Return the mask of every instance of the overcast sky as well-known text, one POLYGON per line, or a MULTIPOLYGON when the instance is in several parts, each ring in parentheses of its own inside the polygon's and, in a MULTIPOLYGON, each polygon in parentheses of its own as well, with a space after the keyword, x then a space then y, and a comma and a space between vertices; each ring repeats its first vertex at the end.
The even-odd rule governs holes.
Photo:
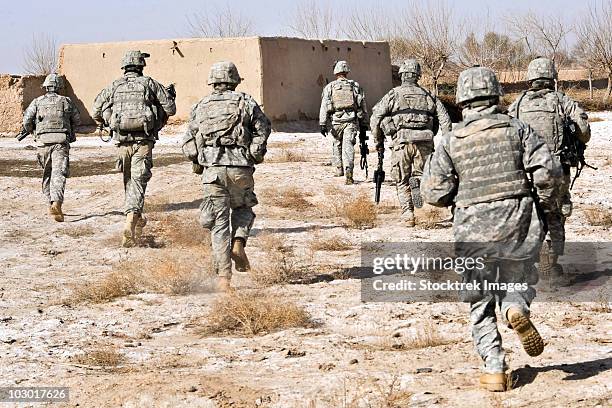
MULTIPOLYGON (((224 0, 106 0, 99 1, 66 0, 0 0, 0 73, 22 73, 23 50, 32 42, 32 34, 53 36, 58 43, 78 43, 152 39, 163 39, 189 37, 185 17, 196 11, 202 12, 215 7, 224 7, 228 2, 224 0)), ((584 5, 581 0, 448 0, 454 10, 462 16, 482 14, 488 7, 492 15, 502 15, 509 12, 532 10, 539 13, 559 10, 568 18, 580 12, 584 5)), ((256 31, 262 35, 288 34, 287 19, 295 6, 296 1, 268 0, 232 0, 230 4, 245 15, 252 16, 256 31)), ((407 0, 345 0, 331 1, 319 0, 320 3, 328 3, 341 8, 346 7, 355 8, 384 4, 391 7, 408 4, 407 0)), ((422 0, 418 3, 427 3, 422 0)))

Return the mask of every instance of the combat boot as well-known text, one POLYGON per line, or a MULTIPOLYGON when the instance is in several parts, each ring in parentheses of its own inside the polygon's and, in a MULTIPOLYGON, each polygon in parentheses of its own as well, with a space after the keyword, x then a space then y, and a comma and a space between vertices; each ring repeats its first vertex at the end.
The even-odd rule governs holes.
POLYGON ((410 176, 409 181, 410 190, 414 207, 418 208, 422 208, 423 206, 423 202, 420 190, 420 177, 411 177, 410 176))
POLYGON ((543 351, 544 347, 544 343, 539 333, 529 318, 529 317, 519 310, 514 308, 509 308, 507 312, 507 318, 512 328, 517 334, 525 350, 529 356, 534 357, 540 355, 543 351))
POLYGON ((350 185, 354 184, 353 174, 352 171, 348 170, 345 172, 346 178, 345 183, 346 185, 350 185))
POLYGON ((126 219, 123 232, 122 246, 126 248, 132 248, 135 244, 135 229, 137 218, 137 214, 130 212, 126 215, 126 219))
POLYGON ((55 201, 57 202, 53 202, 49 209, 49 214, 52 215, 56 222, 63 222, 64 220, 64 215, 62 211, 62 203, 55 201))
POLYGON ((340 177, 344 176, 344 170, 340 167, 338 168, 336 168, 335 175, 336 177, 340 177))
POLYGON ((135 217, 138 220, 135 220, 135 224, 134 235, 135 242, 138 242, 141 238, 143 233, 143 229, 146 225, 147 224, 147 220, 144 214, 136 214, 135 217))
POLYGON ((230 277, 226 276, 219 276, 217 280, 217 291, 227 293, 231 291, 232 289, 230 283, 230 277))
POLYGON ((231 258, 234 262, 236 271, 241 272, 248 272, 250 269, 250 264, 244 248, 245 248, 245 240, 242 238, 234 238, 232 245, 231 258))
POLYGON ((415 227, 416 224, 415 219, 414 213, 410 212, 409 212, 402 214, 403 221, 405 226, 408 227, 415 227))
POLYGON ((502 392, 506 391, 507 383, 507 377, 505 373, 485 373, 480 376, 479 381, 481 386, 489 391, 494 392, 502 392))

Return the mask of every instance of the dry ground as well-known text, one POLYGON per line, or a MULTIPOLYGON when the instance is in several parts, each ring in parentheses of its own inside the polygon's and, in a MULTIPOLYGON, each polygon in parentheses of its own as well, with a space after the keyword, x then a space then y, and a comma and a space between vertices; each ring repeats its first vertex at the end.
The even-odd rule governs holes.
MULTIPOLYGON (((606 298, 594 303, 535 303, 533 316, 548 346, 540 358, 527 358, 512 332, 502 327, 514 390, 492 396, 476 386, 480 363, 472 348, 467 305, 451 303, 361 303, 359 280, 352 278, 352 268, 359 265, 360 241, 451 241, 451 230, 435 224, 449 213, 424 209, 417 227, 411 230, 398 224, 398 210, 393 185, 384 184, 382 205, 373 214, 369 202, 374 188, 357 169, 355 186, 345 186, 329 167, 330 140, 315 134, 274 133, 271 138, 268 162, 258 167, 255 176, 260 205, 248 249, 254 269, 252 276, 236 275, 237 294, 228 298, 212 291, 207 234, 196 223, 201 194, 199 179, 179 157, 178 139, 165 134, 155 150, 154 175, 147 192, 147 225, 143 246, 128 250, 120 248, 122 188, 119 174, 112 173, 113 147, 83 137, 70 152, 75 177, 68 180, 65 208, 66 222, 60 225, 49 220, 39 189, 38 173, 33 163, 35 153, 9 139, 0 140, 0 217, 0 386, 70 386, 70 403, 53 405, 71 407, 341 407, 610 407, 612 384, 611 314, 606 298)), ((593 123, 594 139, 587 156, 600 171, 586 170, 574 193, 576 210, 568 225, 569 240, 611 241, 609 215, 612 207, 611 114, 601 113, 602 121, 593 123)), ((370 155, 370 172, 375 168, 375 154, 370 155)))

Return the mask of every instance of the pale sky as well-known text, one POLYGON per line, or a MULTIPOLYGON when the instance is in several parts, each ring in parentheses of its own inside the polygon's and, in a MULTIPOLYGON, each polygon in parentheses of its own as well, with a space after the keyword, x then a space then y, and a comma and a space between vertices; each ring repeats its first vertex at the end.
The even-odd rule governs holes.
MULTIPOLYGON (((165 39, 188 37, 185 17, 196 11, 204 11, 213 7, 224 7, 228 2, 224 0, 104 0, 97 1, 70 0, 0 0, 0 73, 22 74, 23 50, 31 43, 33 34, 54 36, 58 43, 80 43, 128 40, 165 39)), ((524 11, 532 10, 539 13, 557 9, 570 19, 584 7, 584 2, 573 0, 448 0, 454 10, 462 16, 482 14, 488 7, 492 15, 501 15, 515 10, 524 11)), ((295 7, 295 1, 267 0, 234 0, 229 3, 245 15, 252 16, 258 35, 288 35, 287 18, 295 7)), ((320 0, 318 2, 340 8, 350 7, 354 8, 384 4, 393 7, 407 4, 407 0, 345 0, 331 1, 320 0)), ((417 1, 424 4, 427 0, 417 1)))

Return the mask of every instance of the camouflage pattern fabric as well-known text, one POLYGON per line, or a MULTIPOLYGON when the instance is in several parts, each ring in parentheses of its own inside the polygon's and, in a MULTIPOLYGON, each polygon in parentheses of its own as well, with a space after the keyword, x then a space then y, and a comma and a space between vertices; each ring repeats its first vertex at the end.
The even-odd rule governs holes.
POLYGON ((47 92, 46 94, 33 100, 25 111, 23 119, 23 126, 28 132, 33 133, 36 141, 43 144, 47 143, 51 144, 75 141, 75 129, 80 123, 80 116, 77 108, 70 98, 58 94, 54 92, 47 92))
MULTIPOLYGON (((385 137, 390 137, 392 142, 392 169, 391 174, 396 183, 398 197, 403 215, 408 218, 413 218, 414 207, 409 180, 412 176, 417 177, 421 176, 425 161, 432 151, 434 146, 433 141, 434 131, 445 132, 451 130, 452 123, 446 109, 439 99, 434 97, 426 90, 416 83, 416 79, 413 79, 388 92, 373 108, 370 124, 375 144, 379 146, 384 145, 385 137)), ((402 67, 407 71, 417 71, 421 69, 414 60, 410 66, 407 61, 402 67)))
POLYGON ((332 125, 331 132, 333 138, 332 165, 339 170, 338 174, 346 172, 347 173, 352 174, 354 166, 354 162, 355 146, 359 129, 355 123, 351 122, 347 123, 344 123, 332 125))
POLYGON ((242 238, 246 243, 256 215, 251 208, 258 204, 254 189, 254 181, 253 176, 254 168, 250 167, 217 166, 206 168, 202 175, 204 198, 200 208, 200 224, 211 231, 211 238, 215 271, 220 276, 230 277, 232 272, 231 263, 231 244, 233 238, 242 238))
MULTIPOLYGON (((571 195, 569 189, 571 181, 569 163, 562 163, 561 151, 563 134, 563 128, 562 121, 564 116, 569 117, 577 125, 578 137, 581 142, 586 143, 590 140, 591 133, 586 112, 578 106, 576 102, 563 93, 547 88, 540 89, 532 88, 515 100, 509 108, 509 115, 518 118, 532 127, 546 142, 553 155, 554 160, 563 165, 563 174, 555 188, 552 199, 555 208, 547 216, 550 238, 554 254, 562 255, 564 251, 565 233, 564 225, 566 218, 571 215, 572 208, 571 195)), ((551 70, 549 66, 544 65, 539 71, 551 70)), ((539 78, 541 74, 533 73, 533 76, 539 78)), ((532 70, 536 71, 537 66, 532 70)))
POLYGON ((123 175, 123 180, 125 195, 125 202, 124 211, 126 215, 131 212, 142 214, 144 207, 144 202, 147 183, 151 179, 152 175, 153 160, 152 155, 154 144, 153 142, 145 143, 130 143, 118 146, 118 165, 123 175))
POLYGON ((358 82, 341 77, 331 82, 325 86, 322 92, 322 98, 319 117, 319 125, 327 125, 327 121, 331 117, 331 125, 353 122, 357 125, 362 124, 367 125, 369 120, 365 94, 358 82), (352 86, 354 94, 355 102, 354 108, 341 110, 336 110, 333 103, 332 91, 333 87, 338 85, 341 82, 352 86))
POLYGON ((38 147, 38 161, 43 170, 42 189, 43 193, 46 198, 48 203, 58 202, 63 204, 66 180, 69 176, 69 151, 70 147, 68 143, 60 143, 56 144, 46 145, 38 147))
MULTIPOLYGON (((493 200, 485 200, 456 208, 454 214, 453 234, 457 245, 457 256, 472 257, 482 256, 499 266, 499 272, 495 277, 496 281, 513 282, 524 282, 532 285, 537 282, 537 275, 532 262, 538 255, 543 237, 543 231, 531 195, 518 194, 493 200)), ((463 113, 464 121, 477 125, 493 115, 499 119, 504 116, 510 125, 516 128, 518 132, 508 132, 509 136, 518 138, 522 149, 519 167, 532 178, 538 195, 546 211, 550 211, 553 189, 562 169, 554 160, 545 142, 529 126, 500 113, 498 106, 483 107, 465 109, 463 113)), ((485 371, 492 373, 505 370, 504 355, 495 317, 495 303, 499 304, 504 315, 509 307, 515 307, 527 314, 535 291, 531 288, 520 296, 509 293, 497 293, 497 298, 488 292, 464 298, 471 303, 471 318, 473 325, 473 337, 477 351, 485 363, 485 371)), ((462 161, 479 155, 481 145, 474 145, 472 155, 466 150, 460 155, 452 149, 455 134, 451 132, 442 135, 438 146, 425 165, 421 189, 425 201, 436 206, 453 206, 463 176, 458 169, 463 168, 462 161)), ((491 173, 510 170, 503 166, 490 166, 491 173)), ((484 133, 496 131, 485 126, 484 133)), ((507 165, 514 165, 515 161, 509 161, 507 165)))

